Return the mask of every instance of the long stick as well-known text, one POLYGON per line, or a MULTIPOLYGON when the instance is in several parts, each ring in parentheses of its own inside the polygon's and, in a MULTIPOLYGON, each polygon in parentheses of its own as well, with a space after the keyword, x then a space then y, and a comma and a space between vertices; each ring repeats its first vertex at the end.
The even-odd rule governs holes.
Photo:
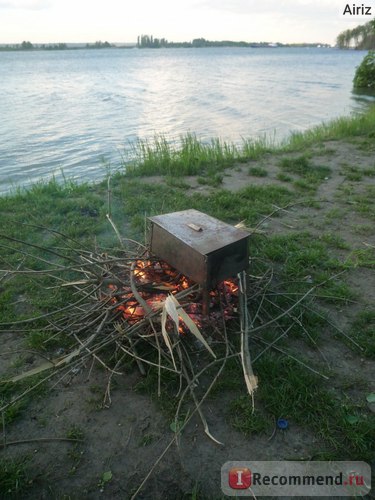
POLYGON ((5 443, 0 443, 0 448, 4 448, 8 446, 22 444, 30 443, 45 442, 57 441, 58 442, 85 442, 81 439, 65 438, 54 438, 50 437, 52 438, 41 438, 29 439, 13 441, 9 441, 5 443))

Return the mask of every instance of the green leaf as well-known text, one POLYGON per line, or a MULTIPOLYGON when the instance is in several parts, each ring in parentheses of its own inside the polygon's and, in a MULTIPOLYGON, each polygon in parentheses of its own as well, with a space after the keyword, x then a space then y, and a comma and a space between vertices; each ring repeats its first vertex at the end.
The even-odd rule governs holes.
POLYGON ((107 483, 108 482, 112 479, 112 473, 111 471, 107 471, 102 474, 102 480, 103 484, 107 483))
POLYGON ((177 425, 175 421, 170 424, 170 428, 172 431, 172 432, 176 433, 178 425, 177 427, 177 425))
POLYGON ((170 425, 170 430, 171 428, 172 432, 176 433, 180 431, 182 424, 180 421, 173 421, 170 425))
POLYGON ((360 418, 354 415, 347 415, 345 418, 348 423, 350 424, 354 424, 358 423, 360 419, 358 419, 360 418))
POLYGON ((375 403, 375 393, 372 393, 368 394, 366 398, 367 402, 371 404, 371 403, 375 403))

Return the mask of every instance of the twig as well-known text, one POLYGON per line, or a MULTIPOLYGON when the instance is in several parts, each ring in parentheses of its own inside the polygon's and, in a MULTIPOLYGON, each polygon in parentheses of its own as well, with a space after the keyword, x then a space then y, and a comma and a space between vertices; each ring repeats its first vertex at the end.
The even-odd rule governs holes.
POLYGON ((3 443, 2 447, 5 448, 6 448, 6 435, 5 418, 5 413, 6 412, 2 411, 2 419, 3 437, 3 443))
POLYGON ((23 244, 54 255, 70 261, 79 264, 79 262, 72 258, 56 252, 50 249, 45 247, 20 240, 16 238, 11 237, 2 233, 0 233, 0 238, 3 238, 9 241, 10 241, 23 244))
POLYGON ((112 211, 112 199, 111 180, 111 176, 109 173, 107 183, 107 216, 110 221, 111 221, 112 211))
POLYGON ((183 424, 177 431, 176 434, 168 444, 162 453, 156 461, 137 489, 133 495, 130 500, 134 500, 142 489, 150 477, 157 466, 166 454, 173 444, 177 438, 177 434, 181 434, 183 430, 191 420, 195 413, 202 404, 210 392, 214 384, 224 368, 226 362, 229 358, 240 355, 238 353, 234 355, 229 355, 222 359, 217 359, 213 361, 197 374, 190 382, 191 385, 195 380, 211 366, 220 362, 224 360, 214 381, 210 385, 201 400, 183 424))
MULTIPOLYGON (((52 316, 53 316, 64 311, 66 311, 84 302, 87 298, 86 296, 73 303, 54 311, 40 315, 35 317, 22 320, 0 323, 0 326, 14 325, 19 324, 29 323, 52 316)), ((95 288, 91 294, 92 295, 97 291, 100 289, 101 285, 100 285, 95 288)))
MULTIPOLYGON (((132 351, 136 357, 135 358, 137 365, 142 376, 146 376, 146 372, 141 360, 137 352, 136 347, 131 337, 128 337, 127 339, 131 347, 132 351)), ((158 372, 160 369, 160 361, 159 363, 158 372)))
POLYGON ((258 354, 254 357, 253 361, 254 363, 271 348, 284 337, 286 336, 294 325, 292 323, 285 331, 274 340, 270 343, 268 343, 266 347, 258 354))
POLYGON ((283 207, 278 207, 272 212, 266 216, 262 219, 260 221, 255 227, 253 231, 254 231, 260 227, 265 221, 271 218, 277 213, 281 211, 286 211, 287 208, 298 205, 302 205, 306 204, 308 200, 303 200, 299 202, 290 203, 286 205, 283 207))
POLYGON ((124 245, 120 234, 116 226, 112 220, 109 214, 106 214, 106 216, 111 225, 114 230, 119 241, 121 246, 124 247, 124 245))
POLYGON ((202 422, 204 429, 205 432, 208 437, 217 444, 224 446, 224 444, 216 439, 217 438, 214 438, 209 429, 208 424, 204 415, 201 409, 202 401, 198 402, 193 388, 185 366, 182 361, 182 355, 181 358, 181 365, 182 371, 186 380, 188 384, 189 389, 197 411, 202 422))
MULTIPOLYGON (((359 349, 362 351, 365 349, 361 346, 353 339, 341 329, 334 323, 332 322, 317 310, 310 307, 306 304, 304 302, 301 306, 308 310, 312 312, 318 316, 323 319, 338 332, 342 335, 359 349)), ((288 297, 288 294, 280 294, 283 295, 283 296, 291 301, 290 297, 288 297)))
POLYGON ((115 371, 119 365, 120 365, 125 355, 123 355, 117 362, 114 368, 110 372, 104 398, 103 403, 104 408, 109 408, 112 402, 111 397, 111 384, 114 373, 119 373, 115 371), (107 403, 108 400, 108 405, 107 403))
POLYGON ((54 438, 50 437, 52 438, 41 438, 29 439, 13 441, 9 441, 5 443, 0 444, 0 448, 4 448, 8 446, 22 444, 32 443, 43 442, 49 442, 53 441, 62 442, 83 442, 85 441, 81 439, 67 438, 54 438))
MULTIPOLYGON (((275 345, 271 345, 271 349, 272 348, 284 354, 295 361, 314 373, 327 380, 329 380, 329 377, 321 373, 305 363, 288 352, 279 347, 275 345)), ((263 339, 259 337, 257 337, 258 340, 263 343, 267 345, 268 345, 266 341, 263 339)))
POLYGON ((173 368, 169 367, 168 367, 164 365, 155 363, 139 356, 137 355, 133 352, 128 350, 121 344, 117 344, 120 349, 125 353, 132 357, 141 361, 141 362, 151 366, 157 367, 157 369, 160 365, 161 369, 162 369, 175 373, 180 373, 173 368))

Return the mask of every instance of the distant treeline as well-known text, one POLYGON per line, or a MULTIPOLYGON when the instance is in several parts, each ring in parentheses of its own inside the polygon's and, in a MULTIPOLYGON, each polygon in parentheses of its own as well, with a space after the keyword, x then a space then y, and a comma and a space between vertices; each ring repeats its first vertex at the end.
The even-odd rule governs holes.
POLYGON ((92 44, 87 43, 81 47, 73 46, 69 46, 65 43, 49 44, 34 44, 29 41, 24 41, 20 44, 6 45, 1 45, 0 50, 5 51, 30 50, 72 50, 83 47, 91 49, 106 48, 115 47, 107 41, 103 42, 102 41, 98 41, 92 44))
POLYGON ((337 37, 336 43, 338 47, 342 49, 346 49, 353 48, 359 50, 368 50, 375 49, 375 20, 373 20, 363 25, 360 25, 352 29, 346 30, 340 33, 337 37))
POLYGON ((24 41, 19 44, 14 44, 0 45, 0 51, 14 51, 53 50, 73 50, 85 48, 90 49, 95 49, 110 48, 121 49, 137 47, 140 48, 191 48, 214 47, 249 47, 253 48, 272 47, 330 47, 330 44, 316 43, 302 43, 288 44, 264 42, 252 42, 223 40, 221 41, 211 41, 204 38, 197 38, 190 42, 170 42, 164 38, 158 38, 147 35, 140 35, 137 40, 137 44, 121 44, 117 45, 107 42, 98 41, 94 43, 80 44, 69 44, 65 43, 47 44, 34 44, 29 41, 24 41))
POLYGON ((239 42, 229 41, 210 41, 203 38, 199 38, 195 39, 191 42, 170 42, 164 38, 154 38, 153 35, 142 35, 137 37, 137 48, 184 48, 195 47, 199 48, 204 47, 219 47, 238 46, 242 47, 263 46, 269 46, 268 42, 253 43, 249 43, 244 41, 239 42))
POLYGON ((318 47, 316 46, 328 47, 328 44, 311 43, 311 44, 306 43, 296 44, 288 44, 264 42, 252 42, 238 41, 240 42, 226 40, 220 41, 211 41, 204 38, 199 38, 195 39, 191 42, 170 42, 164 38, 158 38, 148 35, 140 35, 137 39, 137 48, 191 48, 214 47, 294 47, 318 47))
POLYGON ((30 42, 28 41, 24 41, 20 44, 16 44, 10 45, 12 44, 2 45, 0 46, 0 50, 6 51, 23 50, 32 50, 34 49, 34 45, 30 42))

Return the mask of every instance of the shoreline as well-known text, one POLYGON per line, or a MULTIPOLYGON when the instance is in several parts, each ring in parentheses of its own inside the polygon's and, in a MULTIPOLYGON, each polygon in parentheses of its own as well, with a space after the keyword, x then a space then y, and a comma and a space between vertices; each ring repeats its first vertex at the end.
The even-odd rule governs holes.
MULTIPOLYGON (((190 48, 194 49, 209 48, 267 48, 271 49, 278 48, 320 48, 325 49, 327 48, 343 50, 351 50, 348 48, 343 49, 324 43, 303 43, 289 44, 265 42, 234 42, 228 41, 222 42, 206 41, 207 45, 195 45, 191 42, 171 43, 165 46, 160 46, 156 47, 150 46, 139 46, 135 43, 119 44, 104 42, 99 44, 91 43, 83 43, 79 44, 69 43, 48 43, 44 44, 36 43, 26 47, 21 47, 21 44, 4 44, 0 45, 0 51, 7 52, 18 52, 53 51, 80 50, 84 49, 91 50, 114 49, 182 49, 190 48)), ((361 50, 368 50, 366 49, 358 49, 361 50)))
MULTIPOLYGON (((218 173, 236 164, 260 159, 267 154, 277 155, 288 152, 299 152, 317 142, 345 139, 363 134, 375 127, 375 103, 369 102, 367 111, 354 113, 348 116, 342 116, 315 126, 302 132, 292 132, 285 138, 277 141, 267 136, 251 139, 242 138, 242 143, 235 143, 217 138, 210 141, 202 141, 193 133, 188 133, 184 136, 180 137, 179 142, 169 140, 168 136, 162 135, 156 135, 152 141, 140 139, 134 143, 129 145, 123 156, 121 165, 111 173, 117 175, 137 176, 154 175, 166 175, 171 176, 198 175, 209 169, 218 173)), ((8 197, 15 193, 19 194, 33 189, 33 187, 55 182, 55 175, 24 185, 14 185, 1 193, 0 197, 8 197)), ((106 177, 91 182, 86 180, 81 182, 68 177, 62 172, 63 181, 56 181, 60 186, 65 183, 83 185, 100 184, 105 181, 106 177)))
POLYGON ((287 135, 293 130, 304 130, 308 127, 346 112, 368 107, 366 102, 352 92, 351 74, 362 57, 360 53, 337 53, 333 49, 323 53, 317 49, 286 49, 282 58, 265 50, 263 56, 255 50, 233 51, 234 58, 227 58, 232 49, 215 49, 175 58, 169 52, 144 54, 117 52, 96 53, 68 54, 60 59, 63 54, 5 55, 1 57, 8 69, 9 79, 5 78, 3 110, 13 125, 3 130, 7 139, 3 144, 0 176, 3 190, 11 187, 9 183, 55 175, 59 177, 62 168, 66 175, 89 180, 96 174, 98 178, 106 171, 101 165, 101 157, 116 168, 121 160, 121 154, 130 141, 135 142, 139 136, 152 140, 156 131, 165 132, 171 142, 189 130, 198 132, 198 137, 205 141, 220 136, 231 142, 241 144, 241 136, 258 137, 265 133, 272 139, 274 129, 278 140, 287 135), (140 71, 133 85, 127 77, 122 84, 116 67, 126 65, 145 68, 152 66, 156 72, 161 63, 175 64, 182 69, 188 67, 190 56, 197 61, 195 72, 201 67, 206 77, 201 86, 179 83, 180 93, 173 94, 173 84, 167 82, 163 93, 153 92, 154 83, 150 82, 150 89, 144 88, 140 71), (70 71, 68 80, 62 80, 60 88, 54 87, 53 93, 31 94, 27 82, 23 83, 21 71, 31 71, 36 64, 40 70, 33 81, 35 85, 40 85, 52 74, 57 78, 63 67, 70 71), (211 93, 216 78, 206 63, 212 54, 218 65, 224 56, 227 84, 211 93), (164 92, 172 92, 170 102, 156 120, 151 115, 135 112, 146 101, 156 107, 162 106, 164 92), (97 91, 81 94, 81 71, 89 72, 91 84, 98 83, 97 91), (112 86, 102 86, 95 70, 97 64, 111 76, 112 86), (250 89, 246 82, 246 60, 250 65, 258 61, 253 72, 254 83, 250 89), (277 74, 289 83, 280 86, 273 78, 270 64, 274 60, 277 74), (296 88, 297 82, 300 89, 292 99, 293 106, 287 106, 289 88, 296 88), (177 96, 186 91, 188 105, 184 119, 181 114, 186 107, 177 96), (304 73, 309 67, 316 76, 304 80, 304 73), (230 87, 237 84, 236 100, 231 99, 230 87), (262 75, 270 80, 267 88, 256 83, 262 80, 262 75), (8 96, 14 96, 18 105, 10 107, 8 96), (77 82, 77 90, 72 92, 68 81, 77 82), (262 102, 267 102, 273 111, 262 110, 262 102), (126 115, 120 112, 126 101, 129 105, 126 115), (289 70, 295 63, 297 67, 295 77, 289 70), (67 96, 65 112, 61 96, 67 96), (33 128, 29 121, 37 120, 38 127, 33 128), (19 89, 14 95, 14 85, 17 80, 19 89), (13 128, 23 123, 20 133, 13 128), (235 71, 236 64, 240 64, 237 75, 235 71), (333 64, 332 72, 325 70, 333 64), (274 89, 269 96, 267 89, 274 89), (225 101, 221 106, 218 99, 225 101))

